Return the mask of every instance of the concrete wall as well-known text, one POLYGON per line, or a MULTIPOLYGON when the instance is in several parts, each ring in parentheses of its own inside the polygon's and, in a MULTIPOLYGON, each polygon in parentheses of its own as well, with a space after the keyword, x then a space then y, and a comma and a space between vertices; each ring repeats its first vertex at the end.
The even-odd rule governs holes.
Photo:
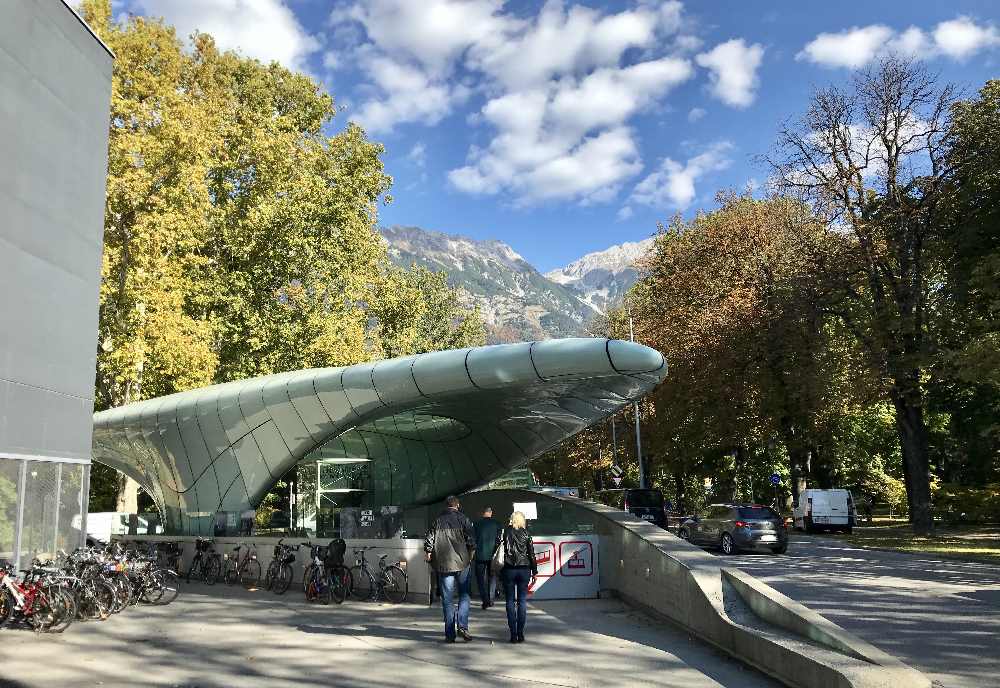
POLYGON ((97 313, 103 231, 112 55, 62 0, 19 0, 4 3, 0 23, 0 314, 0 457, 20 456, 90 460, 97 335, 97 313))
POLYGON ((475 501, 488 501, 498 509, 509 511, 509 503, 516 502, 558 502, 563 522, 589 523, 600 537, 600 578, 602 589, 675 624, 737 658, 795 688, 930 688, 927 677, 738 569, 725 566, 725 560, 712 555, 647 522, 596 503, 526 491, 506 490, 475 493, 475 501))

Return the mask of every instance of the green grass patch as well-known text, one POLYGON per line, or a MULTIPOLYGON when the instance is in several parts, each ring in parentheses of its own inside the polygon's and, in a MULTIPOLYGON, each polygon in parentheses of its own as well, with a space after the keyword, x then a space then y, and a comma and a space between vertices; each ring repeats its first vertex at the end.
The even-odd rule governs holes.
POLYGON ((872 526, 856 527, 851 535, 833 533, 833 537, 861 547, 938 555, 943 557, 1000 563, 1000 526, 950 526, 938 525, 933 536, 915 536, 909 523, 877 519, 872 526))

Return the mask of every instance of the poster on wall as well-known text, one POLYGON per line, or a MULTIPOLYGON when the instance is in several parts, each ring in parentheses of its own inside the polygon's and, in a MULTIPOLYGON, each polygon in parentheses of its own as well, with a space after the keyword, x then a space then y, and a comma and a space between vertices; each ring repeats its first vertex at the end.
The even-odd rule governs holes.
POLYGON ((526 520, 537 520, 538 517, 537 512, 537 502, 519 503, 515 502, 513 505, 513 512, 520 511, 525 515, 526 520))
POLYGON ((598 536, 575 534, 554 536, 538 535, 533 536, 538 575, 533 579, 529 589, 529 599, 566 599, 597 598, 600 590, 598 559, 598 536))

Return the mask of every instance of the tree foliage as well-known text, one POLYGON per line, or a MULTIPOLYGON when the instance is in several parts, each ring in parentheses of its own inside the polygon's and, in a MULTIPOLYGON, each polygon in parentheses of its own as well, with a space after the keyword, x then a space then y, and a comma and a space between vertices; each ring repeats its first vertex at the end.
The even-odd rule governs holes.
POLYGON ((354 364, 378 357, 483 341, 483 329, 477 313, 462 313, 442 276, 424 271, 408 272, 391 267, 375 227, 379 203, 388 202, 391 181, 380 160, 385 149, 352 124, 333 134, 334 99, 308 76, 218 49, 210 35, 195 33, 188 50, 172 28, 161 20, 132 16, 119 22, 113 21, 108 0, 85 0, 81 9, 86 20, 115 52, 109 134, 109 161, 97 363, 97 406, 106 408, 204 385, 300 368, 354 364))

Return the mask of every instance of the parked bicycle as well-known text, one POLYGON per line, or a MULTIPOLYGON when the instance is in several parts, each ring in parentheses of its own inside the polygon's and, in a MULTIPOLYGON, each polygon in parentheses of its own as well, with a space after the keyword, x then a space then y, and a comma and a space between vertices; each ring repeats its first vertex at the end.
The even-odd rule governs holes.
POLYGON ((23 580, 17 580, 13 566, 7 565, 0 568, 0 628, 6 625, 14 618, 25 619, 37 632, 62 632, 71 624, 76 615, 76 605, 73 597, 46 573, 36 567, 22 572, 26 575, 23 580))
POLYGON ((293 575, 292 566, 295 562, 299 546, 284 544, 282 537, 274 547, 271 561, 264 579, 264 587, 280 595, 286 592, 291 583, 293 575))
POLYGON ((378 561, 378 570, 373 570, 367 561, 366 552, 375 548, 369 546, 353 549, 357 559, 356 565, 350 569, 352 588, 351 592, 354 598, 361 600, 377 601, 383 599, 391 603, 397 604, 405 601, 408 593, 408 581, 407 576, 400 563, 388 565, 386 561, 388 554, 383 554, 378 561))
POLYGON ((244 587, 251 588, 257 586, 261 578, 261 566, 258 560, 256 548, 251 545, 243 543, 234 548, 232 555, 226 554, 225 572, 223 578, 230 585, 234 585, 238 580, 244 587), (241 549, 244 553, 241 559, 241 549))
POLYGON ((345 600, 351 588, 350 579, 350 571, 343 564, 343 554, 346 549, 346 543, 338 538, 325 547, 308 543, 301 543, 305 546, 310 546, 310 562, 304 572, 304 592, 308 601, 318 600, 324 604, 329 604, 331 600, 339 604, 345 600))
POLYGON ((198 537, 195 542, 196 551, 187 575, 187 582, 191 582, 193 578, 201 578, 207 585, 214 585, 220 577, 222 570, 222 562, 220 554, 214 551, 214 544, 211 539, 198 537))

